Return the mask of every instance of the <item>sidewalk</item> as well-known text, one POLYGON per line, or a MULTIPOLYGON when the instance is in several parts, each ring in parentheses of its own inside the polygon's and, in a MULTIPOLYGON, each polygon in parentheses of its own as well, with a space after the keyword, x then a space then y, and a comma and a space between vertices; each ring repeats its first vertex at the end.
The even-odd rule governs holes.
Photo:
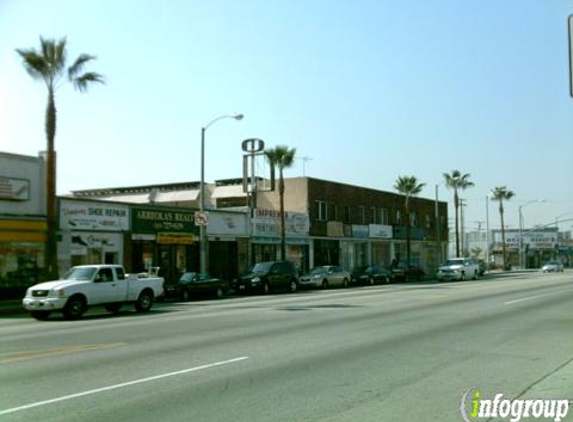
POLYGON ((0 317, 11 315, 23 314, 27 312, 23 307, 21 299, 11 299, 7 300, 0 300, 0 317))

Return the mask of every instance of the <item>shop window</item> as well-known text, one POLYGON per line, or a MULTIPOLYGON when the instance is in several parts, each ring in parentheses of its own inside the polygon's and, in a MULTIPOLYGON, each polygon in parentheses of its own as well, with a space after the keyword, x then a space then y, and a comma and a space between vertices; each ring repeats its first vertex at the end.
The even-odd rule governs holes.
POLYGON ((317 207, 317 220, 320 221, 326 221, 327 219, 327 203, 323 201, 316 201, 317 207))
POLYGON ((343 222, 346 223, 350 223, 350 206, 346 205, 344 207, 344 214, 343 218, 344 218, 343 222))
POLYGON ((389 224, 389 216, 388 211, 386 208, 382 208, 378 210, 380 215, 380 220, 379 218, 380 224, 387 225, 389 224))

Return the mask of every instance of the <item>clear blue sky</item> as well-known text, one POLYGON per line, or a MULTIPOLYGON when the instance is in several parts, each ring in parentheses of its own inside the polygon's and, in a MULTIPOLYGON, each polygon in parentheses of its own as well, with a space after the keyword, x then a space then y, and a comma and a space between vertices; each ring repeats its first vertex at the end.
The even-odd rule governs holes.
MULTIPOLYGON (((282 144, 297 148, 298 157, 308 156, 306 175, 390 191, 399 175, 413 175, 428 185, 421 196, 434 199, 434 185, 443 181, 443 173, 456 169, 470 174, 475 187, 461 194, 467 199, 466 226, 470 231, 485 219, 485 196, 493 187, 505 185, 517 195, 506 207, 506 224, 517 229, 518 206, 542 197, 547 202, 524 207, 525 226, 547 223, 566 212, 573 219, 573 98, 569 97, 567 18, 573 11, 571 0, 217 0, 203 1, 157 0, 0 0, 0 151, 32 155, 45 148, 44 121, 46 89, 26 74, 14 49, 39 46, 39 36, 58 38, 67 35, 70 60, 85 52, 98 56, 89 69, 105 74, 107 85, 95 86, 85 95, 66 85, 57 91, 58 127, 56 143, 58 154, 58 193, 79 189, 200 180, 200 128, 221 114, 239 112, 245 115, 244 121, 221 120, 207 130, 206 173, 207 180, 240 177, 242 163, 241 140, 252 137, 262 138, 270 146, 282 144)), ((499 228, 497 205, 490 203, 490 225, 499 228)), ((301 159, 285 176, 302 176, 301 159)), ((452 192, 439 187, 440 199, 452 201, 452 192)), ((570 229, 573 222, 563 223, 561 229, 570 229)))

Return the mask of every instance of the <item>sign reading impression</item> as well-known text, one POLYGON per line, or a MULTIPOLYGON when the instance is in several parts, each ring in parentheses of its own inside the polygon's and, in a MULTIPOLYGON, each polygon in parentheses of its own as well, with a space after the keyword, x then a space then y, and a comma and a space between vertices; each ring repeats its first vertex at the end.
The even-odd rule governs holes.
POLYGON ((79 201, 61 200, 60 205, 60 228, 70 230, 120 231, 125 231, 129 230, 129 209, 127 206, 112 204, 79 201))
POLYGON ((0 177, 0 200, 25 201, 29 200, 29 180, 4 177, 0 177))

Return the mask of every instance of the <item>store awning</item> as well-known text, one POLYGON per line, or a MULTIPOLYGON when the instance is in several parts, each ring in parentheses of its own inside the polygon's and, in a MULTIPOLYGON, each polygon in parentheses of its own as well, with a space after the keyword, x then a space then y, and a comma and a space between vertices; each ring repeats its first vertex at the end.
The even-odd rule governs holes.
POLYGON ((243 190, 243 185, 232 185, 230 186, 218 186, 214 188, 214 192, 211 196, 212 199, 233 198, 246 197, 247 195, 243 190))

